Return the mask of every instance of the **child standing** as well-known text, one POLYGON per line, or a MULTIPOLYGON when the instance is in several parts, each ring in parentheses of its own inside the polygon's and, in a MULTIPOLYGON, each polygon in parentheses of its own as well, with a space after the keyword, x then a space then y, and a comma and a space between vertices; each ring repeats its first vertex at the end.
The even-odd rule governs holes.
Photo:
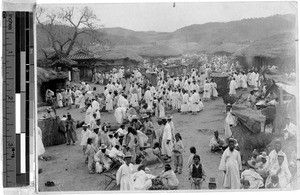
POLYGON ((180 174, 182 173, 183 160, 183 156, 182 155, 184 147, 183 144, 181 136, 178 132, 175 136, 175 141, 173 149, 174 157, 174 161, 175 171, 173 172, 180 174))
POLYGON ((192 189, 201 189, 202 183, 205 179, 205 173, 202 164, 200 162, 200 156, 198 155, 194 155, 193 160, 194 161, 192 165, 190 167, 190 175, 189 180, 191 180, 191 185, 192 189))
MULTIPOLYGON (((90 136, 91 132, 92 133, 87 127, 88 127, 87 124, 83 124, 82 128, 83 128, 82 132, 81 133, 81 141, 80 145, 83 146, 83 153, 85 156, 85 153, 87 149, 87 140, 90 136)), ((86 157, 85 162, 87 165, 88 163, 88 157, 86 157)))
POLYGON ((191 153, 188 159, 187 165, 188 169, 189 169, 193 162, 193 158, 196 154, 196 149, 193 145, 190 149, 190 153, 191 153))
POLYGON ((86 157, 87 155, 88 161, 88 169, 90 174, 94 174, 95 172, 95 166, 94 155, 96 154, 97 150, 93 143, 93 139, 92 138, 88 138, 87 141, 87 148, 85 152, 86 157))

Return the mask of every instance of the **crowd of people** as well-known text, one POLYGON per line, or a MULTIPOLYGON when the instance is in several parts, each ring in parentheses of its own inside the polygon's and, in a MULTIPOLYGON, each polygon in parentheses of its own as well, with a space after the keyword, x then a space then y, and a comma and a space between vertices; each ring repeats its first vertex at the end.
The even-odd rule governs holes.
MULTIPOLYGON (((265 90, 261 75, 255 71, 251 71, 247 74, 234 70, 226 57, 213 57, 208 61, 207 56, 201 56, 205 62, 203 73, 195 68, 188 73, 175 77, 167 74, 162 70, 157 69, 157 86, 152 85, 149 80, 136 68, 128 80, 124 79, 124 69, 114 70, 106 74, 94 73, 93 82, 97 84, 103 84, 103 78, 107 79, 108 83, 104 87, 103 93, 99 93, 96 87, 92 88, 87 82, 82 82, 78 85, 69 86, 66 90, 62 89, 56 91, 56 97, 50 89, 46 91, 46 100, 51 102, 56 99, 55 103, 57 107, 71 109, 78 109, 86 115, 82 127, 80 144, 83 149, 84 160, 87 165, 87 169, 90 174, 101 173, 108 171, 117 166, 116 181, 120 186, 120 190, 148 190, 159 184, 170 190, 177 189, 179 184, 176 174, 182 174, 183 166, 188 166, 191 189, 201 189, 203 182, 206 178, 206 173, 194 146, 189 149, 191 153, 187 165, 183 165, 183 157, 184 145, 181 135, 177 132, 171 115, 166 114, 166 111, 172 111, 195 115, 204 109, 204 102, 218 98, 217 84, 210 76, 212 70, 229 74, 228 86, 229 90, 229 95, 234 96, 239 88, 245 90, 250 86, 253 88, 247 100, 250 106, 257 105, 254 92, 258 90, 265 90), (118 128, 113 129, 110 124, 101 120, 101 112, 110 112, 115 118, 118 128), (164 167, 163 171, 155 177, 147 166, 157 163, 157 168, 164 167), (156 117, 159 128, 154 128, 153 118, 156 117), (174 169, 170 168, 173 161, 174 169), (203 91, 202 99, 200 95, 203 91)), ((275 150, 268 155, 264 151, 247 162, 248 168, 242 172, 241 155, 239 151, 237 140, 233 139, 230 128, 234 123, 234 119, 229 108, 225 122, 225 139, 219 138, 219 132, 215 131, 209 145, 211 152, 223 151, 220 163, 219 170, 224 172, 224 180, 223 187, 231 189, 250 189, 287 187, 291 179, 291 175, 285 154, 281 149, 281 144, 277 141, 275 145, 275 150)), ((75 144, 77 140, 75 123, 70 114, 62 118, 66 131, 67 144, 75 144)), ((212 178, 210 184, 215 184, 212 178)))

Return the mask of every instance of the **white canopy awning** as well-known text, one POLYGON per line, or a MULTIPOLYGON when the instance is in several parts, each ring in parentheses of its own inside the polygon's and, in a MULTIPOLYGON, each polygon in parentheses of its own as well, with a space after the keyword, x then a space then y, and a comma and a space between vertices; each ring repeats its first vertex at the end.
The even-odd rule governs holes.
POLYGON ((290 94, 295 96, 296 98, 297 96, 298 90, 297 86, 289 85, 284 84, 279 82, 276 82, 276 84, 279 88, 280 87, 285 91, 290 94))

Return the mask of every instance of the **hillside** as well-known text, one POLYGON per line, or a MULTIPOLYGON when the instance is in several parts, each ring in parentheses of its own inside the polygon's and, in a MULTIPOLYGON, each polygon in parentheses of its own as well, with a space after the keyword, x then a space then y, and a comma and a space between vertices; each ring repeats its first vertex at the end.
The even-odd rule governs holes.
MULTIPOLYGON (((229 22, 217 22, 201 24, 196 24, 184 27, 170 33, 166 32, 161 32, 149 31, 147 32, 135 31, 118 27, 114 28, 102 28, 98 35, 109 41, 111 47, 128 47, 133 48, 138 51, 148 45, 165 45, 181 52, 192 51, 206 51, 210 53, 212 52, 225 51, 232 53, 245 47, 246 47, 255 41, 278 34, 289 32, 296 33, 296 19, 295 15, 275 15, 264 18, 255 18, 229 22)), ((38 50, 42 48, 50 47, 51 45, 44 32, 37 28, 37 36, 38 50)), ((69 27, 61 25, 56 25, 53 27, 57 30, 57 35, 63 39, 72 29, 69 27)), ((84 43, 85 48, 96 43, 88 36, 81 36, 79 42, 84 43)))

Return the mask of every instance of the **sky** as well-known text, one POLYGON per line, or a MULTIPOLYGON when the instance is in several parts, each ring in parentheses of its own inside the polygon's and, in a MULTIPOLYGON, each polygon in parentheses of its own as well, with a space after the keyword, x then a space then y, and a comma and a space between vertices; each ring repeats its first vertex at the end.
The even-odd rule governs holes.
MULTIPOLYGON (((101 23, 105 27, 109 28, 114 27, 120 27, 137 31, 148 31, 171 32, 183 27, 194 24, 203 24, 209 22, 227 22, 249 18, 266 17, 277 14, 297 14, 297 4, 294 2, 235 2, 227 3, 223 2, 219 3, 192 2, 192 3, 177 2, 174 7, 172 2, 165 3, 119 3, 109 4, 105 3, 97 4, 68 4, 68 6, 80 7, 87 6, 91 7, 101 23)), ((57 7, 57 5, 39 5, 50 10, 57 7)), ((62 7, 65 5, 61 5, 58 7, 62 7)))

